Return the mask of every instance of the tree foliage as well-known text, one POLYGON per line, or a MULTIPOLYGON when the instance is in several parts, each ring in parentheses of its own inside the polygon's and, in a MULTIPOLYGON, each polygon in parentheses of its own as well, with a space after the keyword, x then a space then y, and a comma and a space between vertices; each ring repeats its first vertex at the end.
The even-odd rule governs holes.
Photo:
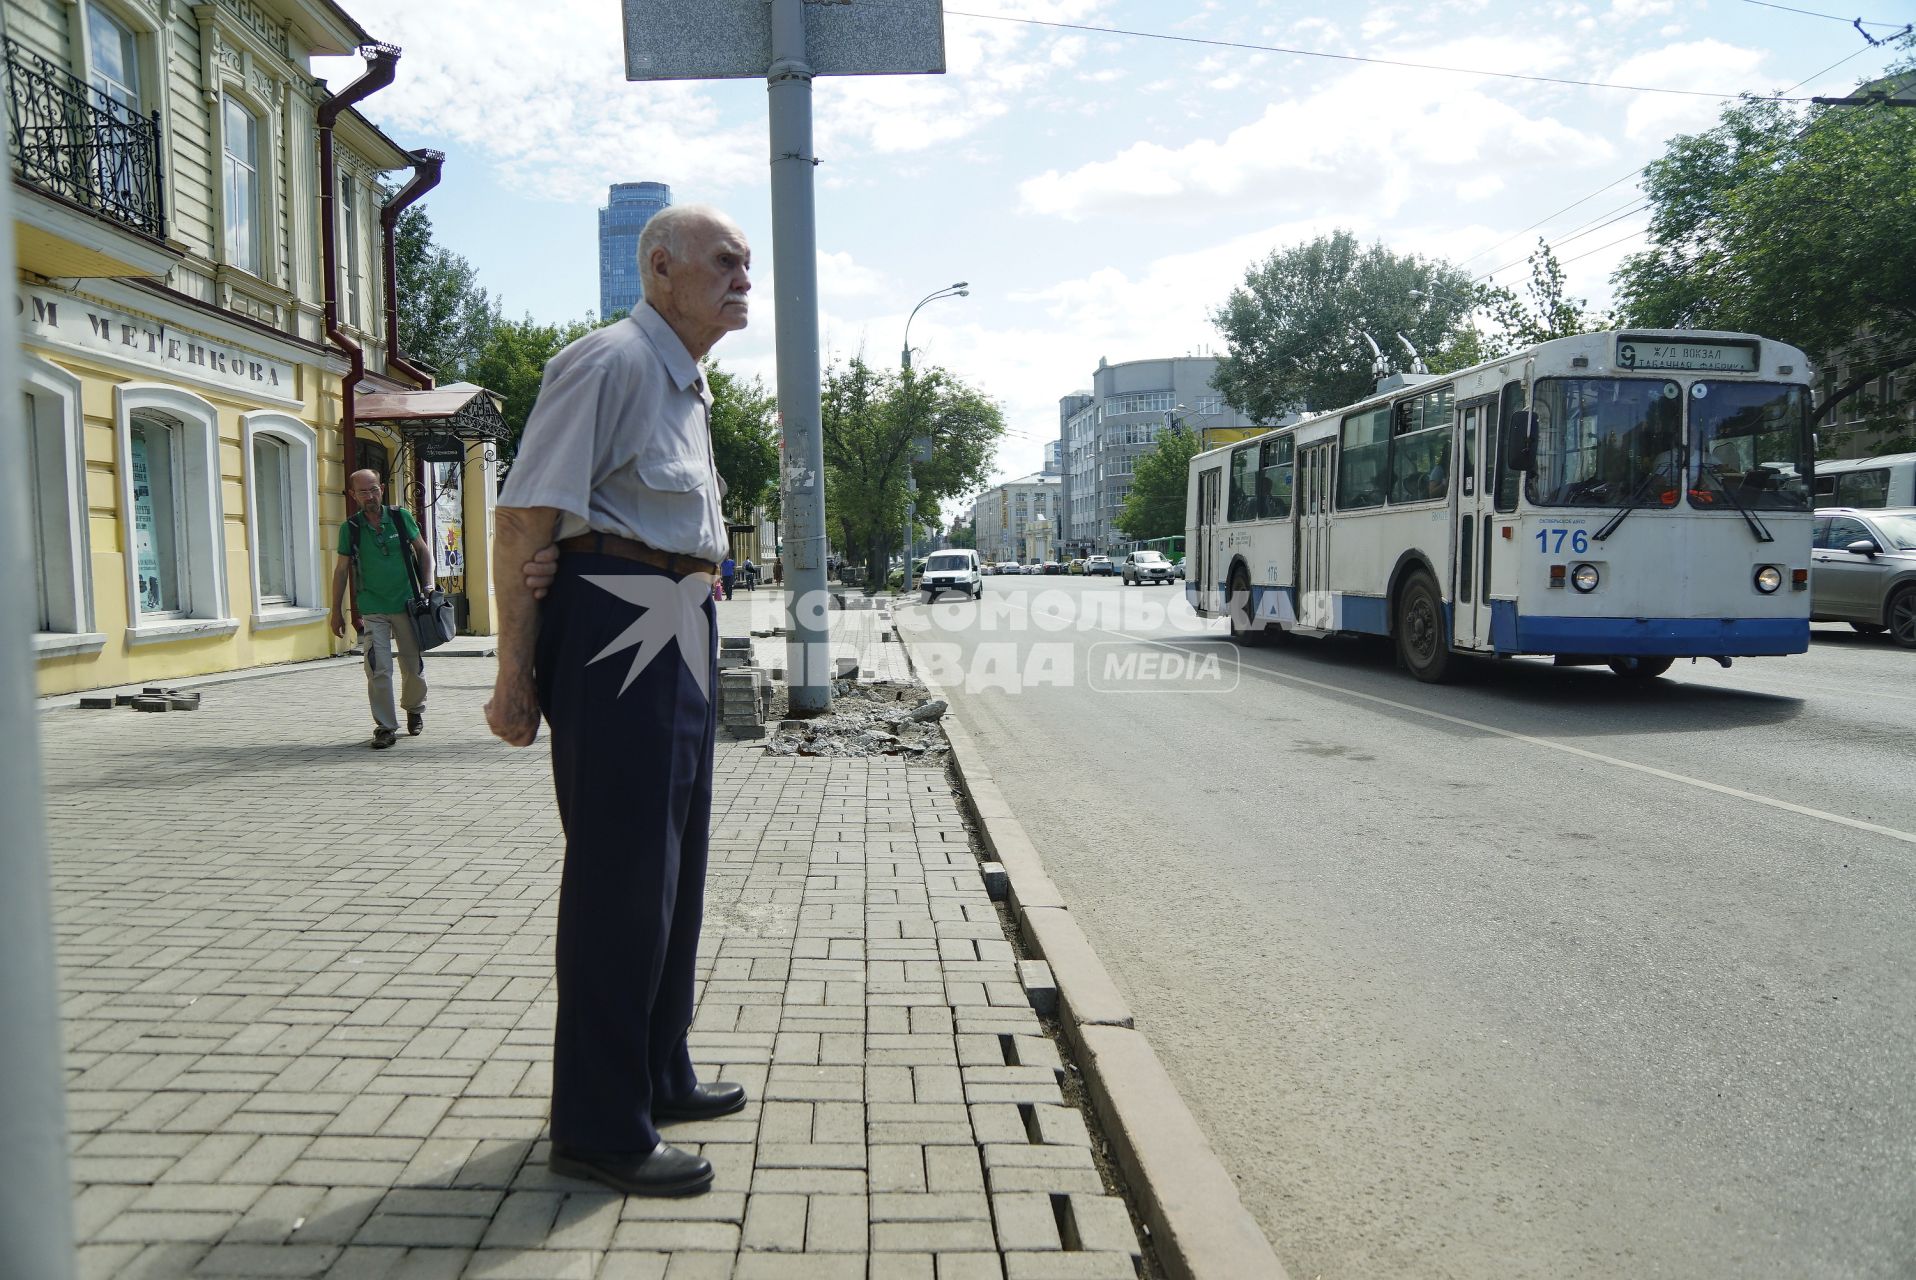
POLYGON ((1447 368, 1460 368, 1549 340, 1607 328, 1610 319, 1590 311, 1586 300, 1566 296, 1564 270, 1548 242, 1540 238, 1537 250, 1528 257, 1530 272, 1523 297, 1502 286, 1479 286, 1480 304, 1488 315, 1491 331, 1475 358, 1465 359, 1447 368))
MULTIPOLYGON (((1715 329, 1759 333, 1803 348, 1819 366, 1847 365, 1848 374, 1816 410, 1819 419, 1887 373, 1916 362, 1916 111, 1885 106, 1799 108, 1774 101, 1745 99, 1726 108, 1714 129, 1674 139, 1647 170, 1643 186, 1651 205, 1650 248, 1626 259, 1614 277, 1624 321, 1631 326, 1715 329)), ((1896 70, 1916 67, 1908 58, 1896 70)))
POLYGON ((1200 451, 1198 433, 1179 429, 1160 432, 1155 451, 1139 456, 1135 463, 1131 486, 1115 522, 1129 540, 1142 540, 1171 536, 1185 531, 1186 501, 1190 460, 1200 451))
POLYGON ((727 519, 739 523, 750 519, 754 508, 763 507, 776 513, 778 504, 779 432, 775 397, 756 375, 748 380, 724 370, 710 358, 703 365, 712 396, 711 430, 716 468, 728 485, 724 506, 727 519))
POLYGON ((464 378, 498 394, 505 400, 502 412, 509 435, 498 451, 502 475, 508 470, 539 392, 546 363, 567 344, 601 326, 590 317, 557 325, 540 323, 528 315, 519 320, 497 320, 483 349, 464 373, 464 378))
POLYGON ((479 381, 469 375, 499 322, 499 306, 477 282, 477 273, 465 258, 433 242, 431 223, 423 205, 414 205, 401 213, 395 231, 395 268, 396 302, 401 352, 413 361, 431 366, 441 382, 479 381))
POLYGON ((1363 249, 1351 232, 1342 230, 1276 253, 1254 266, 1212 318, 1226 337, 1227 351, 1212 382, 1234 408, 1260 422, 1275 421, 1291 411, 1330 409, 1368 396, 1374 388, 1373 355, 1364 335, 1378 343, 1386 371, 1410 369, 1412 359, 1396 336, 1401 333, 1426 356, 1441 353, 1465 337, 1468 315, 1479 304, 1479 293, 1466 273, 1444 262, 1393 253, 1379 243, 1363 249))
POLYGON ((978 487, 988 478, 994 447, 1004 431, 1001 411, 986 395, 939 368, 915 369, 902 374, 876 369, 857 356, 825 371, 821 408, 828 520, 847 556, 866 561, 872 582, 882 582, 891 551, 901 545, 907 500, 916 501, 916 523, 937 528, 939 503, 978 487), (930 460, 911 463, 912 441, 919 436, 930 438, 930 460), (915 496, 907 491, 908 468, 919 487, 915 496))

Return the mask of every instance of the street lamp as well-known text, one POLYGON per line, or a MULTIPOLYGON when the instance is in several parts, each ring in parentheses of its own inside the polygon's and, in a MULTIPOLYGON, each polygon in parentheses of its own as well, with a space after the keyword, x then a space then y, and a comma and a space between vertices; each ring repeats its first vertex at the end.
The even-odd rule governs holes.
MULTIPOLYGON (((912 457, 908 455, 906 464, 908 495, 905 525, 902 591, 908 594, 913 590, 913 548, 916 516, 915 503, 916 483, 911 468, 912 457)), ((934 291, 919 301, 908 316, 901 353, 901 368, 906 378, 906 395, 910 396, 911 347, 909 343, 909 328, 918 311, 929 302, 943 298, 969 296, 968 282, 957 282, 951 285, 934 291)), ((912 443, 915 454, 917 441, 914 436, 912 443)))

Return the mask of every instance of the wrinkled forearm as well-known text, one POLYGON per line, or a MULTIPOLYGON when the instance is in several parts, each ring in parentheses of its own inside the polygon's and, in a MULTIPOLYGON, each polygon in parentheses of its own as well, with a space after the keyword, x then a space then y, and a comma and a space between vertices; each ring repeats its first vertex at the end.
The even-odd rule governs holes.
POLYGON ((539 624, 539 606, 525 580, 524 566, 537 552, 554 542, 560 515, 558 509, 545 507, 521 508, 500 507, 496 511, 493 556, 493 583, 499 618, 497 651, 500 677, 530 678, 539 624))

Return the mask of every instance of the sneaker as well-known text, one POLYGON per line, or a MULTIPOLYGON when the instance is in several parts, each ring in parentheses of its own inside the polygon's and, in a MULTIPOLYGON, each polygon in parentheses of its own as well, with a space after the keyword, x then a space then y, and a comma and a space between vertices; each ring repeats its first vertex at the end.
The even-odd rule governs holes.
POLYGON ((376 750, 390 748, 395 744, 397 735, 395 730, 382 728, 376 728, 370 744, 371 748, 376 750))
POLYGON ((411 736, 418 736, 423 733, 424 719, 423 710, 407 712, 407 733, 411 736))

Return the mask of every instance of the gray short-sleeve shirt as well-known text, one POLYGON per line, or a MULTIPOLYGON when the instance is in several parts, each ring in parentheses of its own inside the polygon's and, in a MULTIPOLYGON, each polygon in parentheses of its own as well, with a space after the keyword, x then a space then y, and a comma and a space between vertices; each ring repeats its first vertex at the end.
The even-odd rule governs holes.
POLYGON ((696 362, 667 322, 643 301, 627 319, 584 336, 561 351, 546 365, 541 389, 499 499, 502 507, 551 507, 561 511, 558 538, 594 531, 630 537, 660 550, 718 561, 727 553, 728 541, 721 508, 724 484, 716 472, 709 429, 710 391, 696 362))

